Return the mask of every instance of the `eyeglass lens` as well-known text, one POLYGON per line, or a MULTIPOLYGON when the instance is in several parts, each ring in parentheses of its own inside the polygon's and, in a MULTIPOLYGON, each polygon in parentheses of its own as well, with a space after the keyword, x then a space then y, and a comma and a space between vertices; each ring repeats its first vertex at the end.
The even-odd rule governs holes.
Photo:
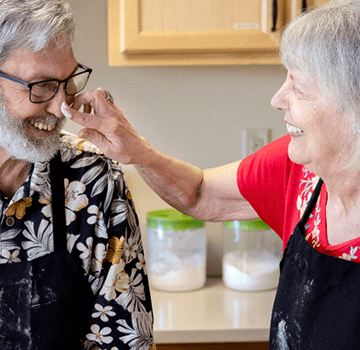
MULTIPOLYGON (((30 98, 31 102, 37 103, 41 102, 45 102, 53 98, 57 92, 60 84, 58 81, 55 80, 51 81, 46 81, 37 83, 32 86, 30 94, 30 98)), ((67 80, 65 84, 66 88, 66 95, 74 95, 78 93, 84 89, 88 80, 89 76, 89 72, 84 72, 74 76, 67 80)))

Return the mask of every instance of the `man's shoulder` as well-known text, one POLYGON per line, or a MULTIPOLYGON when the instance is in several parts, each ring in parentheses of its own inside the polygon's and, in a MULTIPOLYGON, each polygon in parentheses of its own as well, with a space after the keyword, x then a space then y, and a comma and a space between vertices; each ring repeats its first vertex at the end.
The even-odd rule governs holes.
POLYGON ((68 162, 73 164, 75 161, 80 168, 82 164, 85 167, 92 164, 96 160, 97 163, 102 162, 106 163, 112 167, 110 168, 116 168, 120 169, 120 163, 109 158, 96 146, 90 142, 75 135, 67 131, 62 130, 61 133, 62 147, 61 145, 62 162, 68 162))
POLYGON ((96 154, 100 155, 103 154, 101 150, 96 146, 88 141, 77 136, 67 131, 63 130, 62 130, 60 136, 61 134, 62 146, 63 150, 73 150, 75 154, 77 153, 79 154, 83 152, 96 154))

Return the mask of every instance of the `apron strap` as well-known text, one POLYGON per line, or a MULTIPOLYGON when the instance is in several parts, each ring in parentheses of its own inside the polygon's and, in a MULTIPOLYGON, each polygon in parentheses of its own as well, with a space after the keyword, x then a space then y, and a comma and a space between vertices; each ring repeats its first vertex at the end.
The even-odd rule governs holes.
POLYGON ((312 212, 317 201, 319 195, 321 191, 322 183, 323 185, 323 180, 320 178, 312 196, 311 197, 311 198, 299 223, 300 224, 304 226, 308 220, 310 215, 312 212))
POLYGON ((66 241, 67 243, 66 234, 65 205, 64 180, 62 174, 61 163, 61 156, 58 152, 50 162, 50 176, 52 195, 53 226, 54 238, 54 250, 66 250, 66 241))

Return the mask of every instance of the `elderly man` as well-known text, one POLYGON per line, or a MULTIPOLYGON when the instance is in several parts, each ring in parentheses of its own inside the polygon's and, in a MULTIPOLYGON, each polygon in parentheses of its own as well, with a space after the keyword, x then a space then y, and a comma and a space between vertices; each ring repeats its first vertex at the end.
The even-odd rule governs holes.
POLYGON ((60 131, 65 119, 60 108, 62 102, 73 103, 75 95, 84 89, 92 70, 75 59, 71 45, 74 32, 74 22, 70 8, 60 0, 0 0, 0 121, 0 209, 1 220, 0 243, 0 346, 1 350, 60 349, 155 349, 152 337, 152 314, 148 282, 145 271, 143 247, 137 218, 119 165, 103 155, 97 148, 78 138, 60 131))

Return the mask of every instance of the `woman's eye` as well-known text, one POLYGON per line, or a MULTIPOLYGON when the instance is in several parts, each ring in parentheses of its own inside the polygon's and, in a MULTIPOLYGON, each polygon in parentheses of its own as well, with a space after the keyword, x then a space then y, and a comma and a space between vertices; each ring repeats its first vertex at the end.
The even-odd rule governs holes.
POLYGON ((298 98, 302 98, 300 99, 304 98, 304 96, 303 92, 297 89, 295 89, 295 92, 298 98))

